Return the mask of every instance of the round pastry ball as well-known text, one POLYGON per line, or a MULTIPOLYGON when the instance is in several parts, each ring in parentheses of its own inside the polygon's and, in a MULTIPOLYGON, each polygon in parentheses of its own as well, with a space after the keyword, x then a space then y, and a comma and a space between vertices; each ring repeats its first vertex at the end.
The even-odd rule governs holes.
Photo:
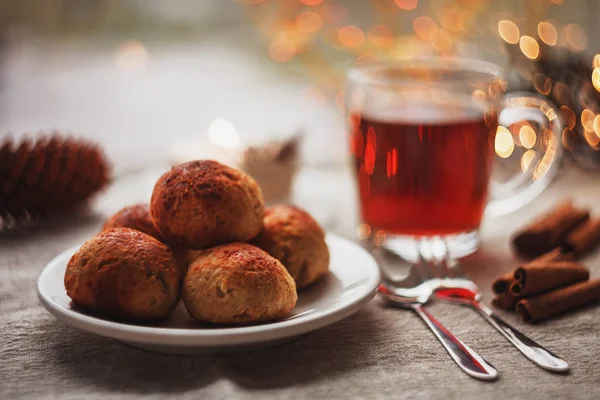
POLYGON ((103 226, 102 231, 114 228, 131 228, 147 234, 164 243, 165 240, 156 227, 155 227, 151 217, 148 204, 137 204, 123 208, 106 221, 103 226))
POLYGON ((211 160, 201 160, 178 165, 162 176, 155 185, 151 200, 150 212, 155 225, 169 243, 176 243, 191 249, 202 249, 227 242, 248 241, 258 234, 261 228, 264 211, 263 195, 257 183, 248 174, 211 160))
POLYGON ((204 250, 190 266, 184 278, 182 297, 189 315, 198 320, 220 324, 243 324, 263 322, 284 317, 292 310, 297 300, 296 287, 293 279, 279 261, 257 247, 244 243, 231 243, 204 250))
POLYGON ((170 248, 147 234, 128 228, 117 228, 104 231, 85 243, 70 259, 65 273, 64 282, 67 294, 77 306, 95 313, 112 318, 142 320, 168 317, 174 309, 180 297, 182 270, 177 263, 170 248))
MULTIPOLYGON (((121 227, 134 229, 147 234, 168 245, 165 239, 155 226, 151 217, 148 204, 139 204, 126 207, 119 211, 106 221, 101 231, 121 227)), ((190 263, 194 260, 197 255, 197 251, 191 250, 177 246, 170 246, 173 251, 175 257, 183 268, 187 268, 190 263)))
POLYGON ((286 268, 295 281, 298 288, 306 287, 328 273, 329 266, 329 251, 325 241, 325 235, 323 230, 313 218, 306 212, 296 207, 283 205, 277 205, 265 209, 264 225, 260 234, 251 242, 280 261, 286 268))

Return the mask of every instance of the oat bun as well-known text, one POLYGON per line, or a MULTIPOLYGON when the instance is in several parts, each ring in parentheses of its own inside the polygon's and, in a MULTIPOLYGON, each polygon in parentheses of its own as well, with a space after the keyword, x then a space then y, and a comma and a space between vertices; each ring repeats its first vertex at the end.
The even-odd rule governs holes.
POLYGON ((182 274, 170 248, 147 234, 128 228, 114 228, 100 233, 83 244, 81 248, 71 257, 65 273, 64 282, 67 294, 77 306, 96 314, 116 319, 146 320, 168 317, 174 309, 180 297, 180 289, 182 274))
POLYGON ((251 242, 280 261, 286 268, 295 281, 299 289, 308 286, 327 274, 329 267, 329 251, 325 239, 324 231, 310 215, 297 207, 285 205, 276 205, 265 209, 264 225, 260 234, 251 242))
POLYGON ((285 317, 295 305, 297 300, 296 287, 293 279, 279 261, 260 249, 247 243, 232 243, 214 247, 203 251, 190 266, 183 281, 182 297, 189 314, 197 320, 219 324, 248 324, 268 321, 285 317))
POLYGON ((258 234, 261 228, 264 211, 264 202, 262 193, 257 183, 245 173, 211 160, 200 160, 178 165, 162 176, 155 185, 151 200, 150 211, 154 224, 169 243, 176 243, 184 247, 197 250, 224 243, 249 240, 258 234))

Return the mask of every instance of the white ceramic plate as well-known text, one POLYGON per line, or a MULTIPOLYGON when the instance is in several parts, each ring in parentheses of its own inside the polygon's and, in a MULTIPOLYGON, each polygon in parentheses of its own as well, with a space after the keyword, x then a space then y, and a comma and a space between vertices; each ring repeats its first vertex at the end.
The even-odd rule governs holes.
POLYGON ((281 321, 245 327, 213 327, 191 320, 181 302, 169 321, 153 325, 137 325, 110 321, 93 316, 80 310, 73 305, 64 288, 64 274, 68 261, 78 247, 65 251, 50 262, 42 271, 38 279, 38 295, 45 308, 60 320, 79 329, 120 340, 134 346, 161 352, 188 354, 241 351, 266 347, 284 342, 311 331, 336 322, 354 313, 374 296, 380 277, 376 262, 364 249, 352 242, 332 234, 327 234, 327 242, 331 255, 329 275, 321 281, 300 292, 298 303, 288 318, 281 321))

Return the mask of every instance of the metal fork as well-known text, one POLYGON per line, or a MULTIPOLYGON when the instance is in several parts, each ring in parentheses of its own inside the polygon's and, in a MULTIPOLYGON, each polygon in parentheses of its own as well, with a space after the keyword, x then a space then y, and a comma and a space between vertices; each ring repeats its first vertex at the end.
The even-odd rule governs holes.
POLYGON ((423 307, 428 301, 441 282, 439 278, 428 279, 423 271, 419 271, 419 267, 424 267, 425 263, 421 260, 409 269, 409 273, 399 281, 391 279, 382 267, 383 279, 378 291, 389 301, 404 308, 410 309, 420 316, 435 335, 455 362, 465 373, 474 378, 488 381, 497 379, 498 373, 494 367, 465 344, 457 338, 423 307))

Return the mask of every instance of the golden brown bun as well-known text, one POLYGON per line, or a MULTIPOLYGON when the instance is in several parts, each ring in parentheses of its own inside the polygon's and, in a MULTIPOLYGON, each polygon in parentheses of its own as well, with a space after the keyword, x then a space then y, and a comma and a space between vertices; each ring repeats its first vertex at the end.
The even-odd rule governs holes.
POLYGON ((115 228, 131 228, 147 234, 164 243, 165 243, 165 240, 155 226, 150 215, 148 204, 137 204, 123 208, 106 221, 101 231, 103 231, 115 228))
POLYGON ((286 268, 295 281, 298 288, 302 288, 314 282, 326 274, 329 268, 329 252, 325 240, 325 235, 322 229, 314 219, 306 212, 293 206, 277 205, 266 209, 263 228, 260 234, 251 242, 280 261, 286 268))
POLYGON ((182 271, 177 264, 169 247, 148 235, 129 228, 116 228, 102 232, 87 242, 73 255, 68 264, 65 275, 64 282, 67 293, 75 304, 89 311, 113 318, 122 319, 155 319, 169 316, 179 300, 182 271))
POLYGON ((106 221, 101 231, 121 227, 134 229, 147 234, 164 243, 171 247, 175 257, 180 265, 185 271, 190 263, 195 259, 198 252, 175 245, 170 245, 154 225, 150 213, 148 204, 139 204, 123 208, 106 221))
POLYGON ((244 243, 231 243, 204 250, 190 266, 184 280, 182 297, 189 314, 198 320, 221 324, 242 324, 262 322, 285 317, 296 304, 297 298, 295 283, 281 263, 257 247, 244 243))
POLYGON ((165 236, 169 243, 175 243, 191 249, 202 249, 223 243, 239 241, 248 241, 258 234, 261 228, 264 211, 264 205, 262 193, 256 182, 249 176, 243 172, 210 160, 188 162, 175 167, 161 177, 155 185, 151 200, 150 213, 157 228, 165 236))

